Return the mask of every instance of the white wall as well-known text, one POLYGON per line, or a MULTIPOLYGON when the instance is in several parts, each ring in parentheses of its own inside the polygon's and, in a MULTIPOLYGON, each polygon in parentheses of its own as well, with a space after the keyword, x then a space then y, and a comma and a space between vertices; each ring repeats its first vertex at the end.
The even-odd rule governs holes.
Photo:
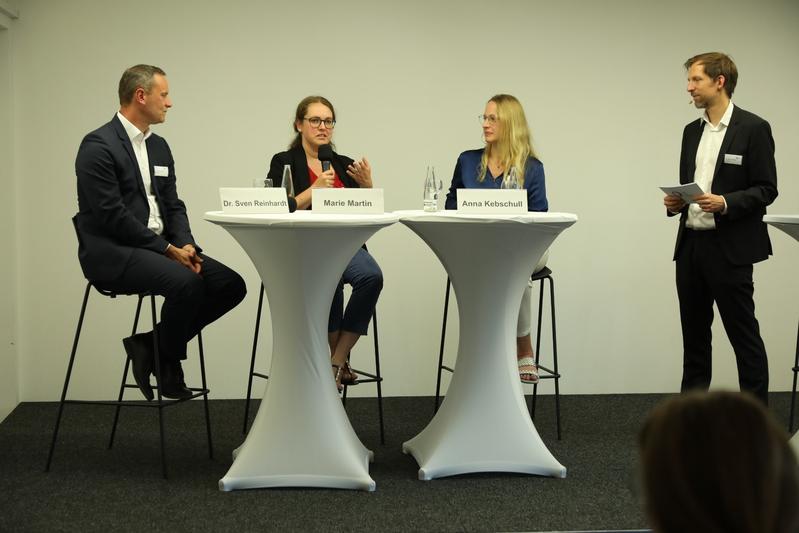
MULTIPOLYGON (((244 185, 265 172, 271 155, 289 142, 292 111, 301 98, 314 92, 328 96, 337 107, 336 145, 343 154, 369 156, 377 184, 387 189, 386 209, 420 208, 425 165, 433 164, 447 182, 459 151, 482 145, 477 118, 487 98, 500 91, 517 95, 525 106, 537 146, 546 167, 551 210, 578 213, 580 222, 561 236, 552 250, 550 265, 556 273, 559 336, 564 393, 676 391, 681 373, 681 344, 671 258, 677 221, 665 218, 657 185, 676 183, 681 127, 699 114, 688 105, 682 61, 695 53, 719 49, 733 54, 741 73, 735 102, 771 120, 776 141, 781 193, 770 213, 799 213, 798 154, 793 147, 799 137, 799 119, 796 106, 799 7, 792 1, 742 2, 545 1, 379 2, 362 1, 283 3, 198 1, 187 3, 140 0, 135 4, 98 0, 24 0, 15 29, 14 72, 17 144, 18 225, 21 399, 50 401, 58 396, 84 283, 76 258, 76 245, 69 219, 76 210, 74 158, 81 136, 110 119, 117 108, 116 85, 123 68, 139 62, 158 64, 168 72, 175 107, 157 131, 170 141, 177 163, 180 190, 189 207, 195 236, 207 251, 243 273, 251 290, 247 301, 204 334, 214 397, 243 397, 259 280, 245 255, 222 229, 201 220, 204 211, 217 209, 219 186, 244 185)), ((432 253, 407 229, 398 224, 377 234, 368 244, 384 270, 386 282, 379 308, 386 395, 432 395, 445 275, 432 253)), ((771 361, 773 391, 788 388, 798 311, 795 275, 799 249, 787 236, 771 231, 776 257, 755 268, 758 313, 771 361)), ((88 397, 108 397, 114 391, 133 305, 95 299, 91 304, 73 391, 88 397)), ((715 386, 736 386, 733 354, 720 327, 716 334, 715 386)), ((370 342, 362 342, 353 356, 360 362, 371 358, 370 342)), ((271 339, 268 327, 262 339, 262 363, 266 366, 271 339)), ((453 319, 448 354, 455 356, 457 328, 453 319)))
MULTIPOLYGON (((17 349, 17 273, 16 265, 17 257, 16 220, 14 168, 14 138, 13 131, 14 123, 12 81, 13 76, 12 51, 12 20, 4 11, 0 10, 0 186, 5 193, 6 201, 0 212, 0 227, 5 228, 2 232, 2 249, 7 251, 4 260, 0 262, 0 324, 0 422, 19 404, 19 379, 17 349)), ((9 5, 0 4, 0 9, 9 5)))

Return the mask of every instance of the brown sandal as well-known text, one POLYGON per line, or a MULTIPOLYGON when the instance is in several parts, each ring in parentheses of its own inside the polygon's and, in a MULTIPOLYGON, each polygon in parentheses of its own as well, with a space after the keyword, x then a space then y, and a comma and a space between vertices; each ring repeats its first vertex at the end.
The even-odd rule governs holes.
POLYGON ((341 383, 348 386, 352 385, 356 385, 358 382, 358 376, 354 372, 351 367, 348 359, 344 364, 343 370, 344 370, 343 374, 341 377, 341 383))
POLYGON ((342 377, 342 367, 336 364, 332 364, 332 368, 335 368, 334 375, 334 379, 338 392, 341 392, 343 390, 342 377))

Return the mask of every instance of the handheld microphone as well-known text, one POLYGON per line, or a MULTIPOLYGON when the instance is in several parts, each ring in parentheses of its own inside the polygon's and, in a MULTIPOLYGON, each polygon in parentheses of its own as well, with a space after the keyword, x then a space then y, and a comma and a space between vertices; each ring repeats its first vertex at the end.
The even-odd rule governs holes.
POLYGON ((329 144, 319 145, 318 154, 318 158, 322 166, 322 170, 325 172, 331 168, 331 162, 333 158, 333 152, 332 148, 329 144))

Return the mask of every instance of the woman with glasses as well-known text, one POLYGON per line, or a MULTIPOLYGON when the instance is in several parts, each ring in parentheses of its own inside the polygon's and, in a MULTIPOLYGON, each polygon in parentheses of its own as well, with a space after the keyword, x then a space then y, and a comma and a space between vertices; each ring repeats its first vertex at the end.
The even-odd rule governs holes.
MULTIPOLYGON (((537 158, 532 148, 530 131, 523 109, 519 101, 511 95, 500 94, 493 97, 487 102, 484 113, 480 116, 485 144, 484 148, 465 151, 459 156, 445 204, 446 209, 455 209, 457 205, 457 188, 511 189, 527 189, 528 211, 548 211, 543 164, 537 158)), ((531 299, 532 281, 528 281, 522 300, 517 326, 517 356, 520 379, 523 383, 537 383, 539 379, 531 342, 531 299)), ((536 272, 544 268, 548 254, 546 252, 533 271, 536 272)))
MULTIPOLYGON (((325 170, 319 158, 319 149, 323 144, 332 146, 332 138, 336 121, 333 105, 323 96, 310 96, 303 99, 297 107, 293 125, 295 135, 287 151, 275 154, 272 159, 268 176, 274 184, 281 184, 285 164, 291 166, 297 209, 307 209, 311 207, 312 189, 329 187, 372 188, 371 168, 366 158, 356 161, 348 157, 333 152, 329 167, 325 170)), ((346 268, 335 292, 329 315, 328 336, 331 353, 333 373, 338 390, 357 382, 357 376, 352 370, 346 358, 361 335, 365 335, 383 284, 382 272, 373 258, 364 248, 360 248, 346 268), (352 293, 345 310, 343 302, 343 283, 352 285, 352 293)))

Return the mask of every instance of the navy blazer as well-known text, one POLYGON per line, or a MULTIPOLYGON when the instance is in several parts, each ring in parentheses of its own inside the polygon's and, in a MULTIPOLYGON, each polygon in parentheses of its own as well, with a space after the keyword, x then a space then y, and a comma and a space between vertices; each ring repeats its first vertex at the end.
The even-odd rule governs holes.
POLYGON ((152 186, 164 224, 163 235, 158 235, 148 228, 149 209, 143 181, 131 142, 121 122, 115 114, 111 121, 85 136, 81 144, 75 161, 79 211, 73 218, 79 242, 79 260, 86 279, 94 281, 113 281, 121 275, 134 248, 141 248, 164 254, 169 243, 179 248, 190 243, 200 251, 192 236, 184 203, 177 197, 174 161, 167 142, 160 136, 153 134, 146 139, 152 186), (167 167, 168 176, 155 176, 154 166, 167 167))
MULTIPOLYGON (((774 156, 775 147, 769 123, 760 117, 735 106, 717 158, 711 189, 712 194, 723 195, 727 204, 727 214, 713 213, 720 245, 727 260, 736 265, 752 264, 767 259, 772 252, 766 225, 761 219, 766 213, 766 206, 770 205, 778 195, 776 168, 774 156), (725 163, 725 155, 742 156, 741 164, 725 163)), ((680 183, 693 183, 696 164, 696 153, 706 122, 701 119, 688 123, 683 133, 680 163, 680 183)), ((688 210, 686 206, 682 209, 674 256, 676 261, 683 238, 688 210)))
MULTIPOLYGON (((457 209, 457 188, 476 188, 497 189, 501 187, 503 175, 493 177, 488 169, 484 181, 478 181, 480 164, 485 148, 462 152, 458 158, 449 190, 446 196, 445 209, 457 209)), ((524 181, 523 185, 527 192, 528 211, 545 212, 549 209, 546 193, 544 168, 542 162, 530 156, 525 166, 524 181)))
MULTIPOLYGON (((285 165, 290 165, 291 169, 295 196, 300 194, 310 187, 310 175, 308 171, 307 159, 303 146, 299 145, 286 151, 275 154, 272 159, 267 177, 271 179, 274 186, 280 186, 282 182, 283 169, 285 165)), ((358 183, 346 173, 346 169, 353 163, 353 159, 333 152, 332 167, 346 188, 359 188, 358 183)))

